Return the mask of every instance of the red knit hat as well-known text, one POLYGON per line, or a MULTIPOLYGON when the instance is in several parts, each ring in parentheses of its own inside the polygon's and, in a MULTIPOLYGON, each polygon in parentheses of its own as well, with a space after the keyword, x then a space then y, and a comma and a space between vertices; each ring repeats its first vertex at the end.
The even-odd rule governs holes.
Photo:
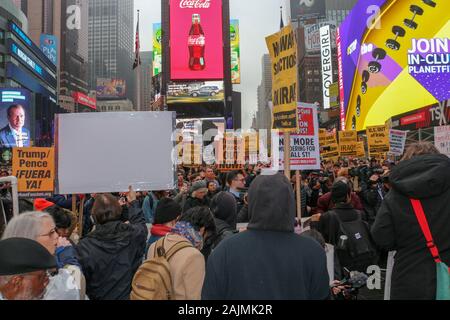
POLYGON ((36 211, 40 211, 41 212, 50 207, 55 206, 55 204, 44 199, 35 199, 34 203, 34 207, 36 211))

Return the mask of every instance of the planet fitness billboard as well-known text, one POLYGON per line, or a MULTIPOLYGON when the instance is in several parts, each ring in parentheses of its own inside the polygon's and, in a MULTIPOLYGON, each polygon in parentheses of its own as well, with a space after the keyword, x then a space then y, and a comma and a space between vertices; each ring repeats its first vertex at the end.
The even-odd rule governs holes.
POLYGON ((224 75, 223 64, 223 47, 222 0, 170 0, 170 32, 171 80, 222 80, 224 75))
POLYGON ((406 0, 398 1, 376 0, 360 0, 339 29, 337 39, 340 73, 341 105, 341 119, 342 127, 348 130, 362 130, 369 126, 381 125, 394 116, 448 99, 450 94, 448 87, 449 72, 448 41, 450 34, 450 1, 422 1, 406 0))

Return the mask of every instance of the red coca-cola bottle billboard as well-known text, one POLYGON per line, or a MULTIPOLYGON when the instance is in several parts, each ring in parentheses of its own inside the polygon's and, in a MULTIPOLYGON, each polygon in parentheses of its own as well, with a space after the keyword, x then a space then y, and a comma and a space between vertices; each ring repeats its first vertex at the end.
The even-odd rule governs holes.
POLYGON ((189 34, 188 42, 189 52, 189 69, 193 71, 199 71, 204 70, 206 66, 205 57, 205 36, 202 27, 200 23, 200 14, 193 14, 192 19, 192 25, 189 34))

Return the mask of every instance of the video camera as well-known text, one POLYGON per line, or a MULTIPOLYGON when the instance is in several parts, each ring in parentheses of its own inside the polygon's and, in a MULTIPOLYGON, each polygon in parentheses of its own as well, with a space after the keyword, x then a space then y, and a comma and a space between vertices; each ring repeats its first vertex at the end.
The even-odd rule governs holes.
POLYGON ((357 271, 351 272, 346 269, 345 268, 346 278, 335 286, 341 286, 346 288, 345 290, 340 292, 339 294, 335 296, 336 300, 357 300, 360 288, 361 289, 367 285, 367 281, 369 277, 365 274, 357 271))

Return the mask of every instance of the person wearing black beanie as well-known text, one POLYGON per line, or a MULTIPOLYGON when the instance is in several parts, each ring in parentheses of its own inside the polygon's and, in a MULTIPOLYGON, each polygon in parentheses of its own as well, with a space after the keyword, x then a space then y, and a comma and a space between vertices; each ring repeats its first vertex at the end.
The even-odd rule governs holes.
POLYGON ((180 205, 173 200, 169 198, 164 198, 159 201, 156 209, 155 216, 155 222, 150 231, 151 235, 149 239, 147 244, 147 248, 146 252, 151 245, 162 237, 169 233, 175 225, 182 213, 182 209, 180 205))

